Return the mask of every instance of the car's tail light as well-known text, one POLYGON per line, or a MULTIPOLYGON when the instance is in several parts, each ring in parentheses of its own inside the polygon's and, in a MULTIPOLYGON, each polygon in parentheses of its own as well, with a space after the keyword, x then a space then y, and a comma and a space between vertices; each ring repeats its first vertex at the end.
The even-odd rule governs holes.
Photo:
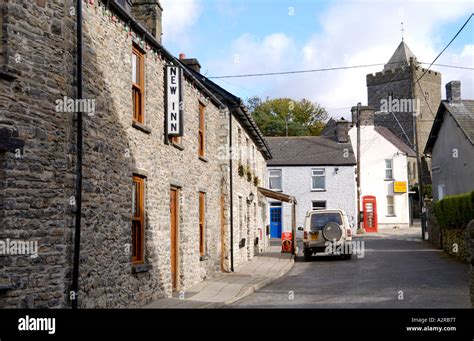
POLYGON ((306 231, 304 231, 304 239, 305 239, 309 238, 306 236, 308 236, 308 232, 306 231))
POLYGON ((351 237, 352 235, 352 230, 351 229, 347 229, 347 237, 351 237))

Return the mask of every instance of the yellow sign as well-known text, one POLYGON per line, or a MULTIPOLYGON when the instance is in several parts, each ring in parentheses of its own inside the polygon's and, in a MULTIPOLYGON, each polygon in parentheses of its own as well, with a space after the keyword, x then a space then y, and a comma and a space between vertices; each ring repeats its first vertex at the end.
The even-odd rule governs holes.
POLYGON ((397 193, 406 193, 407 191, 407 183, 403 181, 394 181, 393 188, 394 192, 397 193))

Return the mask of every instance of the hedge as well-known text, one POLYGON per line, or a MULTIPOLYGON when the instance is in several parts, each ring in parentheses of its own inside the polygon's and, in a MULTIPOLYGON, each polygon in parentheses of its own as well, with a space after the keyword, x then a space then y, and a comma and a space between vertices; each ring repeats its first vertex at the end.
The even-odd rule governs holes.
POLYGON ((433 209, 439 225, 441 229, 465 229, 468 224, 474 217, 474 190, 473 192, 457 195, 445 196, 443 199, 435 203, 433 209))

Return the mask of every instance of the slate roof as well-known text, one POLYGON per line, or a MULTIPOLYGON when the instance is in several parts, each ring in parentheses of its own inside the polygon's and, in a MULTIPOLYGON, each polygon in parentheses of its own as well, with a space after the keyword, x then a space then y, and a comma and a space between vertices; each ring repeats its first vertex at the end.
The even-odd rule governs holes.
POLYGON ((425 148, 425 153, 431 153, 442 125, 444 118, 444 114, 445 112, 449 113, 471 144, 474 145, 474 100, 463 100, 459 103, 452 103, 443 99, 440 104, 425 148))
POLYGON ((387 64, 385 64, 384 69, 384 71, 393 70, 397 69, 403 66, 408 66, 410 61, 410 57, 412 57, 416 59, 416 57, 412 52, 404 41, 402 41, 397 48, 387 64))
POLYGON ((375 126, 374 129, 377 132, 401 151, 407 154, 407 156, 414 157, 416 157, 416 152, 391 131, 389 128, 381 126, 375 126))
POLYGON ((330 138, 321 136, 301 136, 296 137, 265 137, 270 148, 273 158, 267 162, 269 166, 346 166, 355 165, 356 163, 351 143, 339 143, 330 138))

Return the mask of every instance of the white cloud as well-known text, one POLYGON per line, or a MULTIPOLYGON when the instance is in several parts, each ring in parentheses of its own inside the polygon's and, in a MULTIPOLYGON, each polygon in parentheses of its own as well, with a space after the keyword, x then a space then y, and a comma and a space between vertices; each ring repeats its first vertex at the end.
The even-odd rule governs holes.
POLYGON ((165 46, 171 42, 179 40, 184 45, 189 45, 190 41, 189 33, 191 33, 193 26, 197 23, 202 11, 202 5, 200 0, 161 0, 160 2, 163 8, 163 20, 162 24, 163 28, 163 42, 165 46))
MULTIPOLYGON (((405 1, 382 2, 358 2, 336 3, 315 17, 322 29, 311 37, 303 44, 297 46, 291 37, 282 33, 276 33, 260 38, 247 34, 241 36, 232 43, 229 50, 206 63, 212 75, 242 74, 281 71, 379 63, 387 63, 401 39, 400 23, 404 21, 404 35, 406 43, 421 62, 431 62, 447 42, 440 40, 439 34, 444 25, 467 17, 474 7, 473 3, 464 1, 441 2, 405 1), (232 59, 238 55, 238 64, 232 59)), ((280 76, 228 79, 220 83, 231 91, 245 92, 250 97, 252 89, 258 95, 264 94, 273 97, 284 96, 309 99, 320 103, 327 108, 349 108, 358 102, 367 103, 366 75, 383 70, 383 66, 367 68, 280 76)), ((444 95, 444 84, 453 79, 462 80, 462 97, 467 98, 474 98, 473 75, 472 71, 443 68, 434 66, 432 68, 442 73, 442 87, 444 95)), ((460 53, 446 51, 437 63, 443 64, 472 66, 474 46, 466 45, 460 53)), ((334 115, 349 115, 349 109, 330 111, 334 115)), ((451 37, 457 32, 446 34, 451 37)), ((470 28, 466 27, 465 35, 470 28)))

